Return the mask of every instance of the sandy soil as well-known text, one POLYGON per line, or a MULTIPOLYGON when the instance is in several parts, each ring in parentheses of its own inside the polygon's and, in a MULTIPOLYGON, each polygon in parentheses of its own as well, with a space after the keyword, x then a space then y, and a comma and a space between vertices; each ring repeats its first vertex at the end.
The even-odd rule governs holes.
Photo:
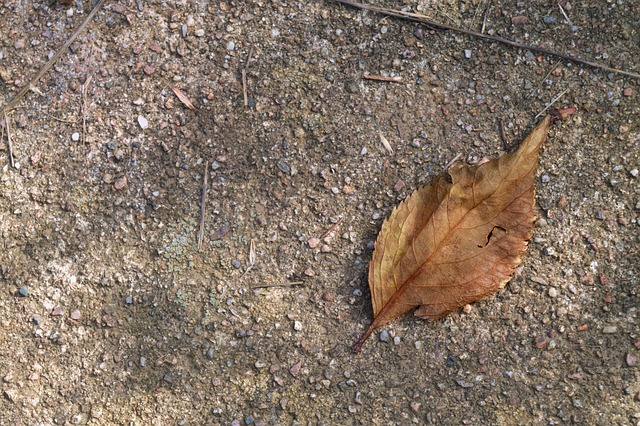
MULTIPOLYGON (((637 80, 347 7, 328 1, 109 1, 88 28, 16 109, 8 114, 15 167, 11 167, 6 130, 0 148, 0 424, 202 425, 574 424, 615 425, 640 424, 639 225, 638 181, 640 130, 637 80), (557 105, 577 107, 577 114, 554 127, 542 152, 536 184, 540 217, 522 270, 498 295, 432 324, 403 316, 370 339, 359 356, 349 349, 372 319, 366 276, 373 241, 386 214, 415 188, 430 181, 458 153, 470 163, 504 152, 500 123, 512 145, 524 137, 547 102, 565 91, 557 105), (197 248, 204 174, 209 178, 203 244, 197 248), (362 79, 365 74, 402 77, 400 84, 362 79), (190 111, 170 88, 178 87, 197 107, 190 111), (389 141, 393 154, 381 144, 381 134, 389 141), (246 72, 246 107, 243 91, 242 70, 246 72)), ((492 2, 485 29, 499 36, 568 53, 631 71, 640 71, 640 3, 631 0, 603 1, 579 2, 492 2)), ((49 1, 8 0, 0 4, 0 106, 19 91, 75 29, 92 6, 79 1, 67 6, 49 1)), ((384 5, 406 7, 448 24, 481 30, 486 1, 409 1, 384 5)))

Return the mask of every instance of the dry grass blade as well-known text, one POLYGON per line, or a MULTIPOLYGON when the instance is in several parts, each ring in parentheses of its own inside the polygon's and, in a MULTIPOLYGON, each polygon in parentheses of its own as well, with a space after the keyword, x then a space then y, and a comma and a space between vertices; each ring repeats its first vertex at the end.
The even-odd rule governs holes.
POLYGON ((173 92, 174 92, 180 101, 188 108, 192 110, 193 110, 197 109, 195 107, 190 100, 181 90, 176 87, 171 87, 173 92))

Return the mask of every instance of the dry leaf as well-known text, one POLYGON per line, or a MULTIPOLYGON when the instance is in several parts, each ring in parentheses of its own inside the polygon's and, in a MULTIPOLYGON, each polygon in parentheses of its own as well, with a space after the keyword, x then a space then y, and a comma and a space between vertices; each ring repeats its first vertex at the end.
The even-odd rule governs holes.
POLYGON ((180 90, 176 87, 172 87, 173 92, 174 92, 181 102, 188 108, 193 110, 195 107, 186 95, 180 90))
MULTIPOLYGON (((389 218, 385 221, 377 238, 369 272, 369 283, 374 314, 374 319, 369 328, 354 346, 354 351, 359 352, 363 343, 375 329, 417 307, 415 315, 428 320, 436 320, 469 303, 486 298, 501 288, 508 282, 513 271, 520 263, 527 246, 536 216, 534 209, 534 180, 540 146, 546 138, 552 117, 547 115, 529 134, 516 151, 480 165, 469 166, 457 161, 430 184, 417 190, 393 210, 389 218)), ((574 111, 556 110, 553 116, 559 119, 568 116, 574 111)))

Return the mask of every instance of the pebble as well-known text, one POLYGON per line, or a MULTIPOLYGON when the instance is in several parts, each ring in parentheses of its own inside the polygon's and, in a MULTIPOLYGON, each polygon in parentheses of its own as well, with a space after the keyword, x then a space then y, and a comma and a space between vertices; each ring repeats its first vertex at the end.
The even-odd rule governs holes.
POLYGON ((401 340, 399 336, 394 336, 393 341, 394 345, 398 346, 401 342, 401 340))
POLYGON ((143 356, 141 356, 139 360, 140 367, 145 367, 146 365, 146 361, 147 361, 145 357, 143 356))
POLYGON ((315 273, 311 267, 308 267, 304 272, 305 275, 311 277, 315 276, 315 273))
POLYGON ((319 245, 320 241, 320 239, 313 237, 307 241, 307 242, 310 248, 315 248, 319 245))
POLYGON ((29 291, 28 287, 24 286, 22 286, 19 288, 19 292, 20 296, 26 297, 29 296, 29 291))
POLYGON ((70 315, 71 319, 76 320, 76 321, 81 319, 81 313, 78 309, 74 309, 76 310, 72 311, 70 315))
POLYGON ((143 130, 148 128, 149 126, 148 120, 144 117, 141 115, 139 115, 137 119, 138 122, 140 126, 143 130))
POLYGON ((241 264, 238 260, 234 259, 232 260, 232 264, 236 269, 239 268, 240 268, 241 264))
POLYGON ((464 52, 466 60, 467 59, 471 59, 472 53, 472 51, 468 49, 467 48, 464 52))
POLYGON ((80 136, 78 132, 74 132, 71 137, 73 141, 78 141, 80 138, 80 136))
POLYGON ((637 169, 632 169, 630 172, 630 174, 635 178, 636 176, 637 178, 639 174, 639 170, 637 169))
POLYGON ((115 149, 117 145, 116 142, 112 141, 108 141, 106 145, 109 150, 113 150, 115 149))
POLYGON ((71 8, 66 11, 66 16, 68 17, 72 17, 74 13, 74 12, 73 8, 71 8))
POLYGON ((605 326, 603 329, 603 333, 608 334, 612 334, 617 332, 617 326, 613 325, 608 325, 610 326, 605 326))
POLYGON ((556 23, 557 19, 555 16, 545 16, 543 19, 544 23, 548 24, 552 24, 556 23))
POLYGON ((302 323, 299 321, 294 321, 293 328, 296 331, 301 331, 302 329, 302 323))
POLYGON ((125 298, 125 303, 130 305, 131 304, 133 303, 133 299, 130 295, 125 298))
POLYGON ((374 214, 373 212, 372 218, 373 220, 377 220, 380 219, 381 216, 380 213, 376 212, 374 214))
POLYGON ((380 341, 387 342, 391 339, 390 338, 389 333, 385 330, 383 330, 379 333, 379 337, 380 341))
POLYGON ((549 287, 548 293, 551 298, 556 298, 558 296, 558 292, 556 288, 552 287, 550 289, 549 287))
POLYGON ((205 30, 203 29, 198 29, 195 31, 195 35, 198 37, 203 37, 205 34, 205 30))
POLYGON ((32 318, 32 321, 37 325, 39 325, 41 323, 42 319, 40 317, 36 316, 32 318))
POLYGON ((234 51, 235 49, 235 43, 233 41, 229 41, 226 45, 226 49, 229 51, 234 51))
POLYGON ((638 358, 634 355, 631 353, 627 353, 626 356, 626 362, 629 367, 631 367, 636 366, 638 362, 638 358))
POLYGON ((299 361, 292 366, 289 371, 292 376, 295 377, 297 376, 300 370, 302 365, 302 361, 299 361))
POLYGON ((120 178, 115 182, 114 187, 117 190, 119 190, 125 187, 127 183, 127 179, 126 176, 124 176, 120 178))
POLYGON ((287 173, 290 171, 290 168, 288 164, 282 160, 279 160, 277 163, 278 168, 282 171, 282 172, 287 173))

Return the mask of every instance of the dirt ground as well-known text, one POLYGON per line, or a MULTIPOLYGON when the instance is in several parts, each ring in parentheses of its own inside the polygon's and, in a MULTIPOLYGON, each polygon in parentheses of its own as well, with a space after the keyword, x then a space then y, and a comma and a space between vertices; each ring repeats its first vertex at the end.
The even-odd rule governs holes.
MULTIPOLYGON (((0 150, 0 424, 7 425, 89 424, 94 425, 223 425, 553 424, 640 425, 639 223, 640 114, 637 80, 347 7, 328 1, 253 0, 225 2, 110 0, 87 29, 9 116, 13 167, 5 127, 0 150), (374 238, 393 205, 440 172, 458 153, 470 163, 505 152, 499 123, 513 146, 521 140, 547 103, 564 92, 557 105, 577 107, 576 115, 554 126, 543 150, 536 181, 539 218, 523 267, 506 288, 493 297, 431 324, 406 315, 372 336, 358 356, 349 349, 372 319, 366 275, 374 238), (202 185, 209 173, 202 247, 198 250, 202 185), (403 78, 394 84, 363 79, 366 74, 403 78), (178 87, 197 108, 187 109, 170 88, 178 87), (381 144, 381 134, 390 142, 392 154, 381 144), (246 72, 246 107, 242 71, 246 72)), ((629 71, 640 72, 640 3, 634 0, 566 2, 493 1, 485 23, 488 33, 576 55, 629 71)), ((20 90, 81 23, 92 5, 79 1, 66 6, 51 1, 5 0, 0 7, 0 107, 20 90)), ((487 1, 408 0, 384 5, 427 14, 434 20, 480 31, 487 1)))

